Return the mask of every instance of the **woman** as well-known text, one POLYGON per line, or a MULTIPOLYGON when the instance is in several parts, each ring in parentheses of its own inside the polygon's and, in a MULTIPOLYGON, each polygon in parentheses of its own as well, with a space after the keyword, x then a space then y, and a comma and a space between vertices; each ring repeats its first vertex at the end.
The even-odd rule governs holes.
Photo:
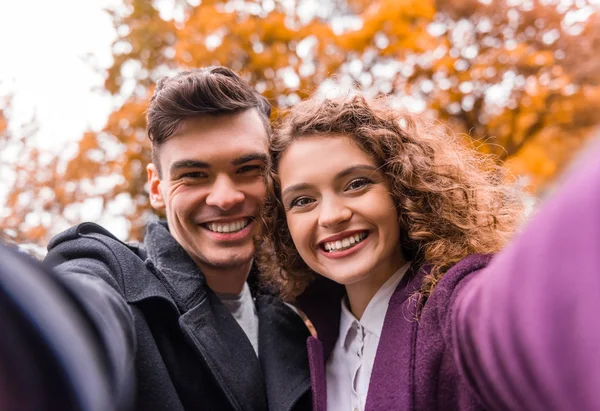
MULTIPOLYGON (((417 117, 380 106, 359 96, 342 100, 306 100, 291 111, 272 140, 267 181, 271 192, 265 206, 261 261, 267 280, 279 286, 283 297, 296 302, 315 327, 317 336, 308 339, 314 410, 390 410, 569 409, 598 399, 594 397, 568 395, 558 382, 586 384, 577 372, 572 373, 558 348, 575 349, 568 342, 557 348, 529 328, 550 324, 548 314, 532 318, 520 310, 549 308, 545 297, 528 299, 540 291, 519 289, 520 271, 508 261, 488 265, 490 258, 506 244, 520 222, 522 207, 521 197, 494 161, 467 149, 441 129, 417 117), (557 366, 549 374, 547 364, 557 366)), ((546 264, 544 273, 534 267, 525 282, 541 282, 555 268, 546 264)), ((517 249, 514 259, 528 259, 517 249)), ((562 290, 560 280, 553 286, 562 290)))

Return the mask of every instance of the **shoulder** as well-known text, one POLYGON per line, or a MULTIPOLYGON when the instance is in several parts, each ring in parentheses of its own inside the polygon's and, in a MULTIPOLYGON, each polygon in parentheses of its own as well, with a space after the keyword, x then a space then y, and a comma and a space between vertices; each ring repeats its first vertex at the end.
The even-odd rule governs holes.
POLYGON ((145 284, 148 279, 148 274, 141 248, 134 244, 128 244, 120 240, 106 229, 94 223, 87 222, 76 225, 57 235, 51 240, 48 246, 48 253, 43 262, 61 277, 71 279, 76 278, 77 283, 84 283, 92 281, 97 277, 106 282, 122 295, 129 295, 135 284, 145 284))
POLYGON ((486 255, 474 254, 467 257, 457 263, 444 274, 423 307, 422 318, 436 319, 442 327, 446 326, 449 319, 453 303, 464 288, 469 282, 477 277, 481 270, 485 268, 491 260, 494 255, 486 255))
POLYGON ((492 259, 492 255, 473 254, 468 256, 449 269, 442 277, 431 295, 431 299, 442 300, 451 299, 453 294, 467 281, 474 277, 481 269, 485 268, 492 259))
POLYGON ((139 254, 143 252, 142 247, 136 243, 126 243, 120 240, 108 230, 97 224, 90 222, 85 222, 74 226, 58 234, 52 238, 48 245, 48 252, 58 249, 69 249, 78 250, 88 249, 91 251, 95 249, 99 252, 106 251, 107 248, 115 251, 120 249, 139 254))
POLYGON ((118 272, 130 270, 132 265, 143 264, 143 249, 138 245, 133 243, 129 244, 122 241, 100 225, 89 222, 85 222, 72 227, 55 236, 48 244, 48 253, 45 260, 46 265, 57 266, 67 262, 74 264, 88 264, 93 261, 107 267, 112 272, 118 272))

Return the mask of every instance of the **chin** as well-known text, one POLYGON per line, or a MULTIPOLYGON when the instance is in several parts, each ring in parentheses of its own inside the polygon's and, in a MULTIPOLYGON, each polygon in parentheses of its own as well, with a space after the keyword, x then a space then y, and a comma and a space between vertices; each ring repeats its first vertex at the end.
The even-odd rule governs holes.
POLYGON ((225 249, 221 251, 216 253, 218 257, 211 259, 207 262, 215 267, 231 268, 235 268, 248 263, 252 261, 254 257, 254 251, 242 250, 230 250, 228 253, 225 249))
POLYGON ((335 273, 329 273, 324 276, 341 285, 348 285, 363 281, 369 275, 363 272, 349 274, 345 272, 338 275, 335 273))

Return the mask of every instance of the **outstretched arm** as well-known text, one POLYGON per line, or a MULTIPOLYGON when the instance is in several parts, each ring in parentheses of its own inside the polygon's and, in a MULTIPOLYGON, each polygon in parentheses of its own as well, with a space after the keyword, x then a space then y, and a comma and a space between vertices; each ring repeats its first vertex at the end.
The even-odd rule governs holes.
POLYGON ((135 335, 133 314, 125 300, 122 284, 122 273, 119 261, 108 245, 95 238, 79 237, 62 241, 53 240, 45 261, 47 265, 52 267, 54 276, 68 291, 72 299, 86 319, 88 324, 93 330, 95 341, 99 348, 108 376, 108 384, 116 404, 129 404, 133 396, 135 345, 135 335))
POLYGON ((84 294, 73 293, 63 278, 38 262, 12 248, 0 245, 0 376, 0 409, 28 410, 103 411, 125 410, 130 405, 133 394, 132 390, 126 391, 127 379, 131 379, 131 369, 127 368, 128 358, 124 348, 121 355, 114 355, 102 339, 103 330, 99 331, 93 321, 97 314, 88 313, 80 301, 88 297, 90 306, 101 300, 94 295, 98 293, 95 286, 84 294), (116 370, 112 361, 121 361, 120 369, 116 370))
POLYGON ((600 264, 600 160, 600 146, 589 161, 573 174, 553 199, 547 202, 509 247, 495 257, 481 273, 468 283, 454 302, 452 318, 456 358, 465 376, 489 407, 499 410, 600 410, 600 264))

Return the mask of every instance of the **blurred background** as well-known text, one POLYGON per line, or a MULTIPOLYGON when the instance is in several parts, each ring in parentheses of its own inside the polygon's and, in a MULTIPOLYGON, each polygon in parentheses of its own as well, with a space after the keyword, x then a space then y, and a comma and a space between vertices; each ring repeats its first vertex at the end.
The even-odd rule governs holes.
POLYGON ((542 198, 551 191, 559 176, 588 144, 600 138, 600 0, 169 0, 1 1, 0 8, 0 229, 5 240, 25 244, 39 254, 52 235, 83 220, 100 222, 123 239, 140 239, 147 221, 156 218, 147 199, 145 166, 150 160, 150 149, 145 133, 144 111, 157 80, 180 69, 223 64, 239 72, 273 103, 274 119, 286 109, 314 92, 325 94, 358 87, 371 96, 389 95, 389 103, 442 121, 468 143, 506 163, 533 198, 542 198))

